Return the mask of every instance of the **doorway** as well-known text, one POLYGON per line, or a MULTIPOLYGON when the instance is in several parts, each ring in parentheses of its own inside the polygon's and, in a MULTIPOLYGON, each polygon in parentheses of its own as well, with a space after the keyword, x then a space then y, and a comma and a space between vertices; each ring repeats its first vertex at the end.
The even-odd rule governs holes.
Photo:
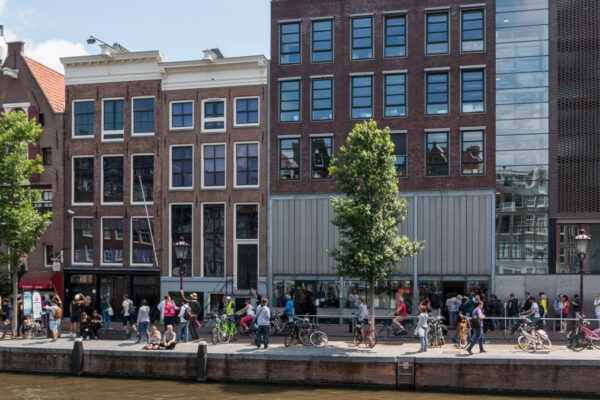
POLYGON ((110 275, 108 276, 99 276, 99 296, 100 302, 103 296, 109 296, 109 301, 114 311, 115 316, 112 318, 118 319, 121 314, 123 297, 125 293, 132 295, 128 292, 130 285, 130 275, 110 275))

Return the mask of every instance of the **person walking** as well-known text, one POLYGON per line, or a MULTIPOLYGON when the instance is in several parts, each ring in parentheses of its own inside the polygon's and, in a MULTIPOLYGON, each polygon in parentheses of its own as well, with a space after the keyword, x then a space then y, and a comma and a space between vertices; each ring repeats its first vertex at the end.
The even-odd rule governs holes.
POLYGON ((51 332, 52 336, 52 342, 57 341, 58 337, 58 323, 62 315, 62 309, 58 305, 56 299, 50 299, 50 305, 46 305, 46 311, 49 317, 49 328, 51 332))
POLYGON ((453 330, 456 326, 456 319, 457 315, 456 308, 456 296, 453 294, 449 294, 445 304, 449 319, 450 326, 453 330))
POLYGON ((101 305, 102 311, 103 327, 107 329, 110 328, 111 317, 114 313, 114 312, 110 304, 109 297, 110 296, 106 295, 102 297, 101 305))
POLYGON ((540 309, 541 324, 544 329, 546 329, 546 317, 548 310, 548 303, 547 296, 542 292, 540 292, 539 295, 540 299, 539 303, 540 309))
POLYGON ((138 335, 137 343, 141 342, 144 332, 145 334, 147 343, 151 342, 150 341, 150 334, 149 330, 150 322, 150 309, 147 300, 143 299, 140 306, 137 317, 138 335))
POLYGON ((468 354, 472 354, 472 349, 477 342, 479 345, 480 353, 484 353, 488 352, 483 348, 484 341, 483 328, 483 322, 485 318, 483 311, 483 302, 479 302, 475 304, 475 308, 472 312, 471 326, 475 331, 475 336, 467 349, 468 354))
POLYGON ((294 303, 290 294, 286 294, 285 296, 286 300, 285 307, 283 314, 287 316, 290 323, 293 321, 294 309, 294 303))
POLYGON ((268 299, 263 297, 262 301, 262 305, 257 308, 256 312, 257 316, 256 318, 256 322, 258 326, 258 331, 256 337, 256 343, 257 349, 260 349, 261 343, 261 337, 264 341, 264 350, 268 349, 270 329, 270 320, 271 314, 270 310, 268 306, 268 299))
POLYGON ((133 301, 130 299, 128 294, 123 294, 122 308, 123 322, 123 327, 127 329, 127 323, 129 323, 132 329, 136 332, 136 327, 134 321, 135 307, 133 301))
POLYGON ((183 290, 180 290, 181 297, 186 300, 190 308, 191 312, 191 317, 189 321, 189 326, 191 329, 191 333, 192 341, 195 341, 199 339, 199 335, 197 329, 200 325, 199 320, 198 322, 199 317, 202 313, 202 307, 199 302, 197 293, 191 293, 189 298, 185 298, 183 290))
POLYGON ((179 325, 177 333, 177 342, 182 342, 188 343, 189 331, 189 323, 191 312, 190 307, 185 299, 183 299, 178 316, 179 318, 179 325), (183 337, 181 336, 183 332, 183 337))
POLYGON ((422 305, 419 308, 419 312, 417 324, 417 331, 420 341, 421 346, 419 352, 426 352, 428 344, 428 319, 427 308, 422 305))

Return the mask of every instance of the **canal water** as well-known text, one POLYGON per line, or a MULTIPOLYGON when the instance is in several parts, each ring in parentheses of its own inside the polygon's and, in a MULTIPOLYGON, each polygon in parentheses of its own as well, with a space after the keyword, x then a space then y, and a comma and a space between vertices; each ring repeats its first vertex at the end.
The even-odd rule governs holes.
MULTIPOLYGON (((32 375, 0 373, 0 400, 138 400, 142 399, 155 400, 201 399, 234 400, 375 400, 506 400, 531 399, 531 397, 461 394, 401 392, 389 390, 383 390, 344 388, 321 388, 310 385, 302 386, 243 384, 205 384, 190 382, 156 380, 93 378, 83 377, 79 378, 43 375, 39 374, 32 375)), ((534 397, 535 400, 556 400, 561 397, 534 397)))

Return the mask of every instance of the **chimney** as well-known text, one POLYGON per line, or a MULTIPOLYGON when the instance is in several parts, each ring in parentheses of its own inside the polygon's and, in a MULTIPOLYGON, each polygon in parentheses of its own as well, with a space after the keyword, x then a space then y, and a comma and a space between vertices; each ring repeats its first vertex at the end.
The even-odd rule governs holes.
POLYGON ((224 55, 222 53, 219 48, 212 48, 214 49, 209 49, 203 50, 204 56, 203 60, 214 61, 218 59, 224 59, 224 55))
POLYGON ((24 52, 24 42, 20 41, 15 41, 17 42, 9 42, 8 45, 8 52, 7 56, 13 55, 17 55, 22 56, 24 52))

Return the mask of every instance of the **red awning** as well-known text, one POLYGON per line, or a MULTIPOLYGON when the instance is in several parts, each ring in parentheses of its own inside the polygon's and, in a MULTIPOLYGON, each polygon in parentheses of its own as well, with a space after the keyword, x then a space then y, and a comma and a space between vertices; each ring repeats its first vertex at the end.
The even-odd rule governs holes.
POLYGON ((45 271, 34 271, 28 272, 19 280, 19 289, 36 290, 55 290, 62 297, 62 271, 43 270, 45 271))

